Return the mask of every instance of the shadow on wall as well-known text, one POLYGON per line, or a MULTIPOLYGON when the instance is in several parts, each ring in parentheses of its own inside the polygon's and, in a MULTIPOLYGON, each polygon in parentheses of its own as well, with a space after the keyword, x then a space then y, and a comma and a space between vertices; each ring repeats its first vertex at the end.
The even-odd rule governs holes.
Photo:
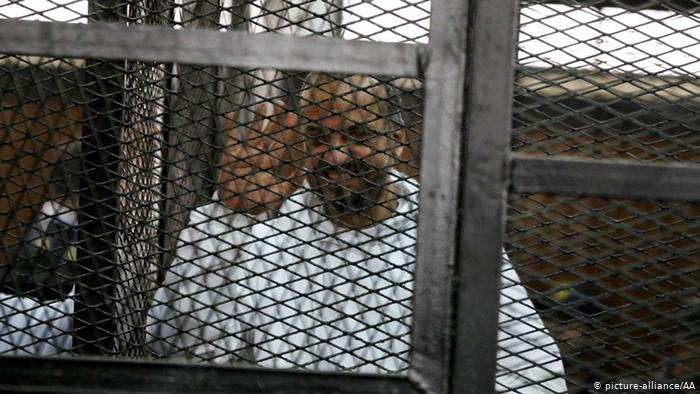
MULTIPOLYGON (((0 132, 4 140, 0 148, 0 264, 0 279, 4 290, 40 297, 57 298, 56 290, 66 296, 68 289, 60 285, 61 280, 68 272, 59 273, 35 263, 35 256, 42 251, 53 250, 48 256, 55 256, 57 261, 43 263, 54 268, 62 261, 65 253, 74 252, 62 239, 51 240, 49 245, 43 235, 54 233, 63 238, 64 233, 55 228, 55 223, 50 224, 44 219, 66 218, 60 214, 70 211, 74 217, 78 201, 75 192, 79 188, 80 146, 82 110, 79 106, 67 105, 57 98, 39 102, 29 102, 4 95, 0 112, 0 132)), ((74 228, 68 238, 78 238, 74 228)), ((62 267, 61 272, 70 268, 62 267)))

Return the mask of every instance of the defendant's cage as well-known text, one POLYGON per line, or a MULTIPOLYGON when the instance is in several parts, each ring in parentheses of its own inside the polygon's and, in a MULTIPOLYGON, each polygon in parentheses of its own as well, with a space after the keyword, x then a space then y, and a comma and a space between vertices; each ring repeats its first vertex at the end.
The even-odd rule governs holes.
POLYGON ((364 392, 563 392, 557 382, 563 377, 569 393, 599 392, 614 383, 698 384, 700 365, 700 269, 698 157, 700 6, 693 1, 422 1, 264 0, 263 1, 0 1, 0 85, 2 89, 2 211, 0 390, 11 392, 364 392), (313 115, 326 101, 334 106, 325 116, 313 115), (311 79, 309 72, 334 73, 330 79, 311 79), (339 152, 351 158, 347 165, 333 162, 339 152), (371 79, 346 79, 345 74, 371 74, 371 79), (354 194, 356 178, 371 179, 354 194), (503 248, 511 263, 500 272, 503 248), (246 208, 251 220, 241 224, 239 213, 246 208), (362 213, 348 216, 336 212, 351 208, 362 213), (284 188, 299 178, 293 195, 284 188), (364 212, 369 200, 381 209, 364 212), (345 225, 328 227, 327 218, 345 225), (315 157, 326 166, 308 164, 315 157))

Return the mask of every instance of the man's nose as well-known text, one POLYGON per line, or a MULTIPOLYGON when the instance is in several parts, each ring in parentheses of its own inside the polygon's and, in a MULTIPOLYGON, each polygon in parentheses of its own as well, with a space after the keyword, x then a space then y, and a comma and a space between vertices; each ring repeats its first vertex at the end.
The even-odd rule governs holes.
POLYGON ((328 136, 326 144, 327 146, 327 151, 323 154, 323 159, 327 162, 335 164, 343 163, 351 159, 351 157, 347 152, 349 148, 346 138, 341 133, 333 132, 328 136))

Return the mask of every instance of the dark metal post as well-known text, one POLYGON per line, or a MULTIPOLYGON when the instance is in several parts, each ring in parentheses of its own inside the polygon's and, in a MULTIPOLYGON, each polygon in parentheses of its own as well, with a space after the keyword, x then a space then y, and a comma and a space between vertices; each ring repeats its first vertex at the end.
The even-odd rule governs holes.
POLYGON ((426 73, 426 90, 424 140, 429 142, 423 146, 421 203, 413 344, 414 348, 411 379, 428 392, 488 393, 494 391, 496 345, 499 299, 499 277, 507 185, 507 164, 509 144, 510 114, 517 2, 506 0, 488 4, 483 0, 437 2, 433 4, 429 47, 430 63, 426 73), (468 135, 468 146, 465 151, 465 128, 468 135))
MULTIPOLYGON (((115 226, 116 216, 116 173, 119 160, 119 148, 118 139, 121 121, 123 62, 86 61, 85 90, 89 96, 85 98, 85 118, 82 142, 82 162, 79 223, 80 227, 78 250, 76 295, 73 323, 73 350, 79 354, 106 354, 112 349, 114 327, 111 310, 111 301, 113 290, 115 226)), ((126 15, 125 2, 118 0, 91 0, 89 4, 89 23, 123 21, 126 15)))
POLYGON ((451 371, 451 392, 481 394, 495 392, 495 383, 500 277, 503 238, 505 226, 505 211, 508 183, 508 166, 510 146, 511 111, 518 2, 513 0, 471 0, 470 4, 466 112, 466 127, 468 138, 465 175, 462 184, 461 210, 459 218, 461 225, 456 271, 456 314, 453 359, 451 371))
POLYGON ((408 377, 429 393, 446 392, 448 387, 449 367, 449 351, 451 339, 452 272, 457 254, 459 209, 458 205, 462 149, 464 140, 463 125, 463 102, 467 52, 467 13, 469 2, 462 0, 433 1, 429 47, 429 64, 426 73, 426 88, 425 111, 421 168, 421 182, 415 302, 414 314, 412 367, 408 377))

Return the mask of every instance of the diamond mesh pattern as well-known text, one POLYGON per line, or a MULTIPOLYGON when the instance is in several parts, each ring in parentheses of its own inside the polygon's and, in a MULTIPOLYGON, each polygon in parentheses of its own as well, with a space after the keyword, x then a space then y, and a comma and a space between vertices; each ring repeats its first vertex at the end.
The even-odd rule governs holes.
MULTIPOLYGON (((0 56, 1 158, 0 355, 73 355, 92 354, 321 370, 405 374, 410 366, 411 334, 424 82, 401 77, 378 79, 283 71, 18 56, 0 56)), ((698 380, 698 206, 682 202, 611 200, 589 197, 512 194, 502 278, 496 390, 527 393, 592 391, 592 381, 698 380)), ((648 162, 697 162, 698 136, 698 4, 693 1, 523 1, 514 103, 513 151, 537 155, 561 155, 648 162)), ((110 1, 0 1, 0 17, 53 22, 156 24, 182 29, 222 29, 409 43, 428 43, 430 2, 408 0, 110 1)))
MULTIPOLYGON (((698 351, 698 279, 700 275, 698 233, 700 224, 697 204, 678 201, 649 201, 541 194, 510 194, 506 250, 563 354, 569 393, 595 392, 593 383, 697 382, 700 358, 698 351)), ((561 1, 523 1, 521 10, 518 61, 514 98, 513 151, 538 156, 561 156, 652 163, 698 163, 700 108, 698 104, 698 38, 700 5, 695 1, 561 1)))
MULTIPOLYGON (((298 113, 309 117, 302 121, 308 125, 305 142, 287 127, 295 116, 276 102, 262 102, 261 98, 280 97, 281 88, 273 83, 253 87, 250 107, 229 116, 229 121, 241 125, 229 130, 220 161, 219 186, 211 202, 192 211, 188 227, 181 232, 175 258, 149 312, 148 330, 152 347, 161 356, 221 362, 252 362, 261 366, 396 372, 406 370, 415 239, 417 186, 403 175, 394 174, 389 156, 398 142, 378 114, 390 115, 384 85, 366 79, 342 83, 330 80, 317 88, 303 88, 307 94, 334 94, 323 104, 310 96, 300 101, 298 113), (313 148, 317 153, 303 160, 321 159, 320 163, 311 162, 303 168, 289 167, 300 154, 309 154, 313 148), (379 223, 368 209, 380 200, 379 211, 390 210, 391 214, 379 223), (368 184, 356 185, 358 178, 343 174, 365 174, 368 184), (353 94, 337 96, 337 88, 359 90, 353 94), (343 132, 328 129, 352 121, 343 132), (337 107, 338 115, 323 109, 330 103, 337 107), (336 154, 348 155, 348 160, 336 164, 336 154), (350 207, 361 213, 348 215, 350 207), (378 171, 392 171, 382 178, 378 171), (356 102, 361 94, 366 104, 356 102), (333 146, 340 143, 342 152, 333 146), (364 159, 356 157, 366 151, 364 159)), ((281 80, 277 74, 264 71, 255 74, 269 81, 281 80)))
POLYGON ((658 201, 614 200, 592 197, 579 198, 541 194, 527 195, 512 194, 507 248, 513 261, 521 270, 521 277, 540 307, 552 333, 559 342, 566 365, 570 391, 586 392, 595 381, 645 382, 650 381, 692 381, 698 379, 698 303, 697 290, 700 278, 698 233, 700 229, 698 204, 658 201))
POLYGON ((697 162, 695 153, 700 143, 694 132, 698 127, 697 75, 700 70, 700 60, 697 56, 699 22, 693 14, 679 13, 674 2, 655 1, 636 8, 657 8, 649 10, 630 10, 610 6, 625 2, 570 2, 565 5, 546 2, 524 2, 521 13, 519 60, 515 99, 514 150, 535 154, 578 156, 592 158, 615 158, 646 162, 678 161, 683 162, 697 162), (580 4, 597 5, 584 7, 580 4))
MULTIPOLYGON (((299 100, 308 73, 94 60, 42 58, 8 54, 2 57, 3 189, 2 313, 1 354, 61 355, 108 354, 124 357, 185 357, 190 361, 239 362, 264 366, 402 373, 408 368, 416 239, 418 131, 400 132, 402 114, 417 110, 423 100, 410 97, 423 83, 412 79, 367 80, 343 85, 357 92, 348 97, 331 89, 334 105, 347 106, 337 114, 343 123, 330 135, 313 135, 317 157, 328 156, 323 168, 311 170, 305 141, 291 127, 311 122, 304 108, 320 104, 317 99, 299 100), (334 155, 346 155, 352 160, 341 167, 334 155), (329 185, 313 183, 325 170, 329 185), (171 337, 164 332, 178 324, 171 337), (367 176, 367 186, 356 185, 367 176)), ((298 35, 341 36, 348 39, 412 42, 427 42, 429 3, 396 1, 373 4, 357 1, 145 1, 130 2, 106 1, 0 2, 0 17, 51 22, 156 24, 185 29, 230 29, 298 35)))

